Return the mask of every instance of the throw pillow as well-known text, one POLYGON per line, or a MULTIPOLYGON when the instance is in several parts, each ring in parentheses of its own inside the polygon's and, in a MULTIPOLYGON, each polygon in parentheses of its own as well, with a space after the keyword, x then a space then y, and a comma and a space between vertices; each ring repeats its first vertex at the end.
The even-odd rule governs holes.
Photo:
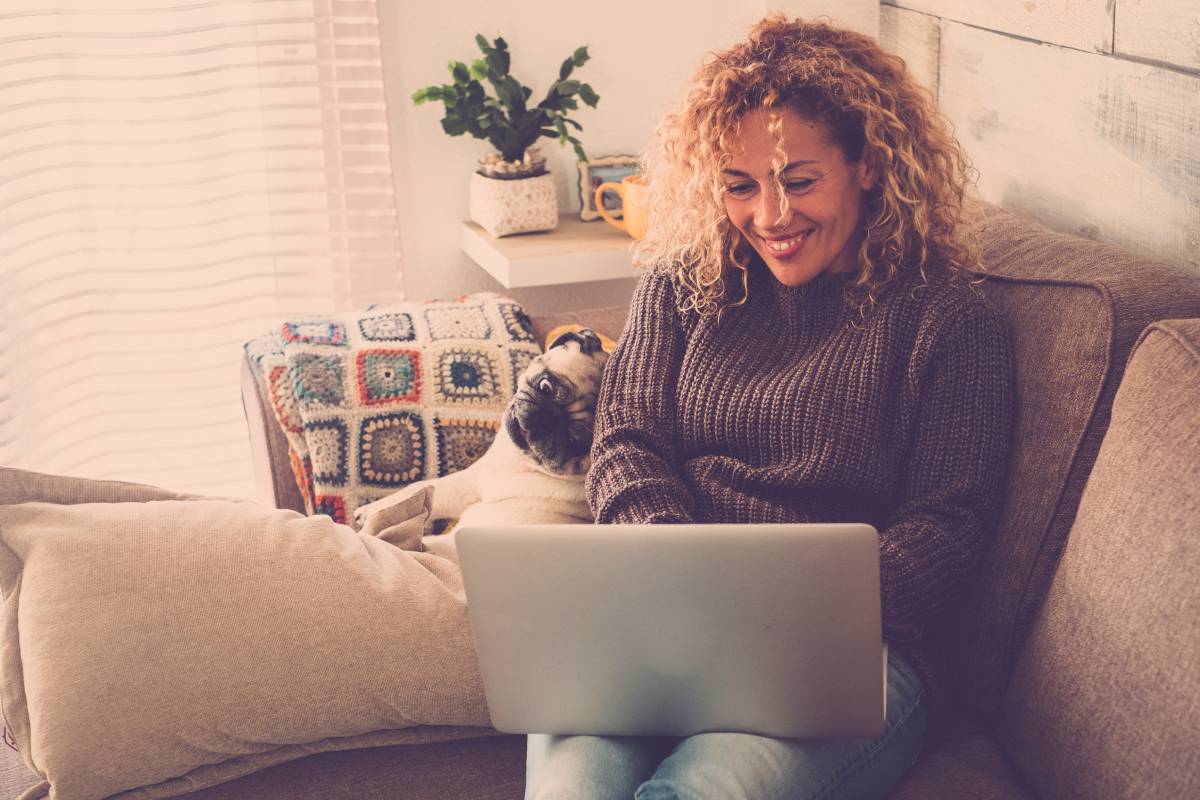
MULTIPOLYGON (((72 505, 29 501, 29 489, 47 477, 30 481, 14 470, 0 469, 0 484, 23 479, 16 504, 0 506, 0 586, 4 591, 0 630, 0 701, 8 724, 28 764, 46 781, 30 796, 95 800, 112 796, 149 799, 184 793, 321 750, 397 743, 413 726, 488 726, 489 720, 473 649, 460 573, 452 560, 403 549, 320 516, 308 517, 247 502, 166 499, 143 502, 86 502, 78 486, 70 486, 72 505)), ((395 519, 428 511, 424 493, 414 493, 410 509, 395 508, 395 519)), ((411 740, 429 739, 454 728, 423 728, 411 740)))
POLYGON ((273 410, 289 441, 293 469, 309 514, 326 514, 339 522, 350 522, 357 507, 383 497, 414 481, 445 475, 471 465, 490 445, 521 372, 540 351, 528 317, 518 303, 498 295, 480 292, 451 302, 403 303, 327 317, 284 322, 280 331, 246 343, 247 350, 266 376, 273 410))

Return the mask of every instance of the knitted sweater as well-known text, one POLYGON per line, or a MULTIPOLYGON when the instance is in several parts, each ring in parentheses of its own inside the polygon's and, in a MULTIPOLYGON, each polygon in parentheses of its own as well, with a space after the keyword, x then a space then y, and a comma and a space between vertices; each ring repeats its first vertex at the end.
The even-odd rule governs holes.
POLYGON ((1010 444, 1014 391, 1011 357, 1004 322, 972 286, 935 271, 925 286, 916 271, 901 272, 862 321, 844 297, 851 275, 822 275, 800 287, 782 286, 760 262, 752 265, 747 303, 726 310, 720 320, 677 311, 676 287, 669 269, 646 272, 636 288, 627 325, 607 365, 598 402, 592 464, 586 484, 590 504, 599 523, 736 522, 867 522, 879 530, 883 633, 893 648, 907 655, 921 675, 931 702, 939 700, 940 669, 927 640, 931 622, 953 603, 997 520, 1010 444))

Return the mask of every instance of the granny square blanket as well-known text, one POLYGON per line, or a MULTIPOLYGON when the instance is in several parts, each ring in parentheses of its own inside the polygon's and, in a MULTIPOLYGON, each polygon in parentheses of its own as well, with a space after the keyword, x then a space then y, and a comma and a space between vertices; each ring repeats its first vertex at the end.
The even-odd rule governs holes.
POLYGON ((442 476, 470 465, 489 448, 520 374, 540 350, 528 317, 517 302, 496 294, 478 293, 452 301, 394 304, 336 316, 300 319, 283 323, 279 330, 246 342, 246 354, 259 364, 268 386, 272 409, 289 442, 292 468, 309 514, 327 514, 337 522, 348 523, 359 506, 385 496, 414 481, 442 476))

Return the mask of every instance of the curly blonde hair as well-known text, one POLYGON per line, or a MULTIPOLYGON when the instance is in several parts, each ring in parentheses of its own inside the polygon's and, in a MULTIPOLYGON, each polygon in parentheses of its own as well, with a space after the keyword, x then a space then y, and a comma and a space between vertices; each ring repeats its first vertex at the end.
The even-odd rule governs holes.
MULTIPOLYGON (((887 53, 870 37, 816 21, 790 20, 776 13, 756 24, 746 41, 714 54, 698 71, 680 108, 664 116, 641 163, 650 202, 649 230, 634 249, 637 265, 672 264, 682 288, 681 309, 708 315, 745 302, 752 249, 729 219, 724 208, 721 169, 729 163, 731 144, 748 112, 766 110, 779 157, 782 153, 780 110, 787 107, 820 125, 851 165, 863 159, 877 178, 865 198, 866 233, 858 253, 858 274, 850 292, 864 315, 883 288, 902 269, 918 269, 925 278, 928 265, 941 264, 952 273, 979 268, 978 250, 965 224, 965 192, 974 172, 929 93, 914 82, 901 58, 887 53), (732 270, 740 271, 740 296, 732 296, 726 284, 732 270)), ((781 212, 786 212, 786 198, 781 190, 781 212)))

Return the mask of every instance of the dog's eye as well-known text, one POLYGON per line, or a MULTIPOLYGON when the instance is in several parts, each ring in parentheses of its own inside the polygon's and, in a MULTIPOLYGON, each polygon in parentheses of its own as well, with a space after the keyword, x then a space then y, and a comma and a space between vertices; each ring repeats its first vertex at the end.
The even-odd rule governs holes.
POLYGON ((555 389, 554 383, 547 377, 544 376, 535 382, 535 388, 541 393, 548 396, 553 396, 555 389))

